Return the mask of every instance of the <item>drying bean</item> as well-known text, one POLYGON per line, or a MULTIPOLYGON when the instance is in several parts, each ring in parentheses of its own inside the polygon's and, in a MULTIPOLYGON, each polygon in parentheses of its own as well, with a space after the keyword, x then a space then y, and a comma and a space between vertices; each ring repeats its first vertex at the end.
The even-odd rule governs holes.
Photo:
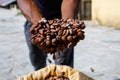
MULTIPOLYGON (((55 59, 55 53, 58 52, 63 51, 67 48, 69 48, 75 46, 79 41, 84 39, 85 36, 84 33, 83 29, 86 27, 84 23, 84 22, 81 21, 76 19, 77 20, 67 18, 65 19, 56 19, 58 18, 51 20, 47 20, 44 18, 43 18, 39 21, 39 25, 34 27, 31 27, 30 32, 32 36, 30 40, 32 44, 33 44, 37 46, 38 46, 39 49, 44 51, 47 55, 47 53, 53 54, 53 59, 55 59)), ((60 61, 59 59, 58 61, 60 61)))

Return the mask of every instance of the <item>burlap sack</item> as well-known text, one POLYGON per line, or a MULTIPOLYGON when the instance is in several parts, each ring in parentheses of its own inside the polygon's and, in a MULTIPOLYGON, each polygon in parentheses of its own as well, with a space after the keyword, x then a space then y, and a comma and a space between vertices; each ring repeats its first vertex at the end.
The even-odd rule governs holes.
POLYGON ((84 74, 80 72, 76 71, 70 67, 66 66, 56 65, 50 65, 46 67, 34 72, 28 74, 28 75, 20 77, 21 78, 15 79, 18 80, 44 80, 48 77, 52 76, 63 77, 61 76, 67 77, 71 80, 95 80, 91 78, 84 74))

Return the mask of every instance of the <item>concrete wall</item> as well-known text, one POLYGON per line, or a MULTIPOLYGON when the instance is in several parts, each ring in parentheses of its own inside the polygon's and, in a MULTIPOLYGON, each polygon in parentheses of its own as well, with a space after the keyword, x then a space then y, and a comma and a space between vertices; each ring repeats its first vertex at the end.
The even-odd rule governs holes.
POLYGON ((116 28, 120 28, 120 0, 92 0, 92 19, 94 24, 98 24, 98 23, 105 26, 111 26, 116 28))

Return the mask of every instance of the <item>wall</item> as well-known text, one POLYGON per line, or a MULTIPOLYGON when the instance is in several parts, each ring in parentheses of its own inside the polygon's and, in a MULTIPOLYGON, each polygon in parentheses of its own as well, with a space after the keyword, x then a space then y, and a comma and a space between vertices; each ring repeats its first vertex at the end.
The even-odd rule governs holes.
POLYGON ((120 0, 92 0, 92 20, 94 24, 99 24, 105 26, 111 26, 116 28, 120 28, 120 0))

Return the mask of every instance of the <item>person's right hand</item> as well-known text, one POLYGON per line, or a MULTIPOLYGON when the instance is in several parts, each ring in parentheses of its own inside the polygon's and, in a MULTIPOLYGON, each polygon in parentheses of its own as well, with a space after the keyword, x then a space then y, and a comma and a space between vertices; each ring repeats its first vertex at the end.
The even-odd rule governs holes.
POLYGON ((40 21, 42 17, 42 15, 39 9, 35 3, 34 0, 17 0, 17 5, 18 3, 19 8, 24 16, 32 25, 31 30, 30 28, 30 32, 33 32, 33 28, 37 26, 38 26, 39 19, 40 21))

